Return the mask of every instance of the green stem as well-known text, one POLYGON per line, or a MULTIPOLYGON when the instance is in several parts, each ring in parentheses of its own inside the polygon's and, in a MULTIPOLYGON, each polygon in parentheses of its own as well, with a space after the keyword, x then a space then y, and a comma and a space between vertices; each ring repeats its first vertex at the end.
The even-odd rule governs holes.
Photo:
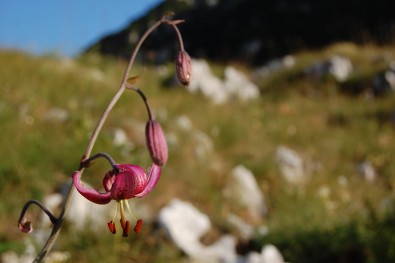
POLYGON ((180 51, 184 51, 184 46, 181 33, 180 32, 176 24, 172 23, 169 24, 174 28, 174 29, 176 32, 179 43, 180 51))
MULTIPOLYGON (((82 162, 89 157, 93 148, 97 138, 108 116, 115 105, 125 90, 127 85, 127 81, 130 71, 135 60, 137 54, 142 44, 148 36, 153 31, 163 23, 169 23, 164 17, 158 21, 147 30, 136 45, 130 59, 126 69, 120 86, 113 97, 110 101, 107 107, 101 116, 90 138, 86 149, 83 155, 84 156, 82 162)), ((56 241, 66 216, 70 207, 71 202, 73 194, 75 189, 71 182, 69 189, 69 191, 67 195, 59 217, 54 225, 51 233, 47 241, 36 258, 33 262, 38 263, 43 262, 46 257, 56 241)), ((81 169, 81 173, 84 171, 81 169)))
POLYGON ((148 113, 148 117, 150 121, 153 120, 153 114, 151 109, 148 103, 148 101, 145 95, 141 90, 136 87, 131 88, 138 93, 141 97, 143 100, 146 107, 148 113))

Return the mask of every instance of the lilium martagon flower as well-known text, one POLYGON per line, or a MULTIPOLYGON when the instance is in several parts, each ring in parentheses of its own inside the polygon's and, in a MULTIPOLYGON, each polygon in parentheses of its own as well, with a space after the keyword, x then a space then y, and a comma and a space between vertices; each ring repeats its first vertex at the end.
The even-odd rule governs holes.
MULTIPOLYGON (((118 209, 120 214, 120 224, 123 230, 123 236, 127 237, 130 230, 130 224, 129 220, 126 220, 125 211, 125 206, 133 219, 134 217, 129 206, 128 200, 136 197, 140 198, 149 194, 155 187, 161 175, 161 167, 153 162, 152 166, 148 169, 148 175, 141 166, 130 164, 116 164, 111 157, 103 153, 99 153, 81 162, 81 168, 87 167, 89 166, 90 161, 99 157, 104 157, 110 161, 113 169, 107 172, 103 178, 104 194, 98 191, 87 187, 81 182, 81 169, 78 170, 73 173, 72 177, 74 185, 79 193, 91 202, 102 205, 109 203, 111 200, 115 200, 117 204, 116 210, 113 219, 107 223, 111 233, 115 234, 116 232, 115 220, 118 209)), ((142 219, 137 219, 134 230, 137 234, 140 230, 142 225, 142 219)))

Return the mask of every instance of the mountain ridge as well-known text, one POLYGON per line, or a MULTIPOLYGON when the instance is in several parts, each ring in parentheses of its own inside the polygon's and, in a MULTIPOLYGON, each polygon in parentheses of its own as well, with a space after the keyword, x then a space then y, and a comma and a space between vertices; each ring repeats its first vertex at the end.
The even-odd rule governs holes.
MULTIPOLYGON (((346 41, 361 44, 369 43, 382 44, 390 44, 395 42, 395 20, 391 12, 391 0, 375 1, 369 0, 331 1, 297 0, 299 1, 285 0, 278 1, 272 0, 197 0, 193 1, 179 0, 168 0, 159 4, 142 17, 132 22, 120 31, 106 36, 88 48, 86 52, 94 51, 106 55, 124 58, 129 56, 131 48, 150 23, 169 11, 175 12, 174 19, 182 19, 187 21, 180 25, 186 48, 192 57, 200 57, 218 61, 236 61, 249 64, 260 64, 268 60, 305 49, 317 49, 339 41, 346 41)), ((142 48, 144 58, 160 63, 174 57, 177 47, 177 42, 171 29, 166 27, 160 27, 148 40, 142 48)))

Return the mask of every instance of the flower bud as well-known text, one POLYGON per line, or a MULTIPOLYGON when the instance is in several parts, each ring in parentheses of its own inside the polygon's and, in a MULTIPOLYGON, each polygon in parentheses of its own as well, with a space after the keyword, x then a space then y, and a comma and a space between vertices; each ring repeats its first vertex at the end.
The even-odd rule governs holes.
POLYGON ((26 221, 26 219, 24 219, 20 222, 18 222, 18 227, 21 232, 27 233, 31 233, 33 230, 32 223, 30 221, 26 221))
POLYGON ((185 86, 189 85, 192 75, 191 59, 187 52, 185 50, 181 50, 178 54, 178 55, 176 59, 176 73, 177 77, 181 84, 185 86))
POLYGON ((159 123, 155 120, 150 120, 147 122, 146 129, 146 137, 147 147, 150 153, 152 159, 154 163, 160 166, 163 166, 167 161, 168 156, 168 152, 166 140, 162 129, 159 123))

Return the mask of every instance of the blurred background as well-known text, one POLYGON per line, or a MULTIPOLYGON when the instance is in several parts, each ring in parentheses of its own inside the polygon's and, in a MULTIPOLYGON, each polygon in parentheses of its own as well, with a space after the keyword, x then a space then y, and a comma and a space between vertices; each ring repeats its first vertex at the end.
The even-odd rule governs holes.
MULTIPOLYGON (((179 26, 186 49, 193 59, 193 79, 188 87, 182 87, 175 78, 174 58, 179 48, 175 32, 171 27, 163 25, 151 35, 143 45, 130 76, 141 75, 137 85, 147 95, 156 118, 165 131, 169 149, 169 161, 156 188, 148 197, 129 201, 135 217, 145 220, 141 232, 124 239, 121 234, 111 235, 106 226, 115 211, 115 202, 102 206, 89 203, 76 192, 72 208, 48 262, 242 262, 250 263, 305 262, 395 262, 394 162, 395 152, 395 19, 392 1, 266 0, 200 0, 100 1, 37 1, 33 2, 19 1, 0 1, 0 261, 5 262, 31 262, 51 231, 49 221, 33 206, 28 214, 35 230, 29 235, 20 233, 16 225, 22 206, 31 198, 39 200, 58 213, 72 172, 76 169, 96 122, 120 83, 129 56, 143 32, 164 14, 174 13, 173 18, 186 20, 179 26)), ((132 163, 148 168, 151 162, 145 145, 144 128, 147 117, 144 105, 136 93, 125 92, 104 126, 93 152, 107 152, 120 163, 132 163)), ((105 161, 98 161, 84 173, 83 180, 100 190, 102 178, 109 167, 105 161)))

